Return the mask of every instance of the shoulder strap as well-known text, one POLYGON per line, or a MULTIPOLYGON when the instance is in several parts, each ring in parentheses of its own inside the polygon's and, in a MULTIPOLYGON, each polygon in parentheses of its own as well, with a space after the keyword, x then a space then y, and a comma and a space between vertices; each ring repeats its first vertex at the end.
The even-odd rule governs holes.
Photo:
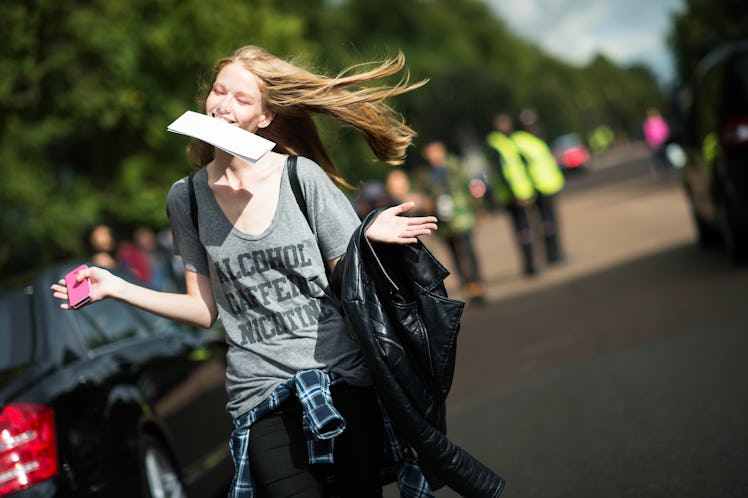
POLYGON ((190 206, 190 213, 193 225, 199 237, 198 213, 196 197, 193 178, 195 173, 193 171, 188 177, 188 186, 190 206))
POLYGON ((306 203, 297 173, 297 156, 290 155, 287 160, 288 175, 290 183, 295 199, 307 222, 309 225, 309 218, 306 203))

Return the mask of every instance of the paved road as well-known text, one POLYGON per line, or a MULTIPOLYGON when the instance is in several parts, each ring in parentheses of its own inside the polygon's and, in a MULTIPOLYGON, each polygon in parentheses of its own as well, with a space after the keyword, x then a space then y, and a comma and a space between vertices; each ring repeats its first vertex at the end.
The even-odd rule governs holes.
MULTIPOLYGON (((702 251, 694 245, 694 232, 677 178, 656 182, 649 174, 644 149, 634 146, 598 162, 588 176, 571 179, 559 205, 570 262, 530 280, 519 276, 519 265, 506 216, 501 214, 483 219, 476 235, 488 285, 489 304, 467 309, 463 317, 454 383, 448 406, 449 437, 507 479, 503 498, 748 497, 748 267, 734 268, 719 251, 702 251)), ((448 265, 442 246, 430 240, 431 249, 448 265)), ((440 497, 458 496, 446 488, 436 493, 440 497)), ((459 298, 452 276, 447 287, 459 298)), ((386 496, 396 496, 391 486, 386 496)))

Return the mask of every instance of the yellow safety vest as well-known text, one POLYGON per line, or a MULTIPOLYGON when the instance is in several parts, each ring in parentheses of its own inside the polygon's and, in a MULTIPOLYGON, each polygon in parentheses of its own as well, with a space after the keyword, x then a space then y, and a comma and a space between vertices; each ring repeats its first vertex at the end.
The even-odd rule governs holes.
POLYGON ((543 140, 530 133, 523 131, 515 131, 511 136, 512 141, 515 143, 520 152, 527 162, 529 175, 537 191, 545 195, 551 195, 559 192, 564 187, 564 176, 549 148, 543 140))
POLYGON ((504 181, 500 181, 496 187, 496 194, 500 202, 506 203, 512 200, 511 197, 526 201, 534 200, 535 196, 535 189, 524 164, 519 150, 513 141, 501 132, 492 132, 487 137, 487 144, 498 151, 501 156, 501 176, 504 181))

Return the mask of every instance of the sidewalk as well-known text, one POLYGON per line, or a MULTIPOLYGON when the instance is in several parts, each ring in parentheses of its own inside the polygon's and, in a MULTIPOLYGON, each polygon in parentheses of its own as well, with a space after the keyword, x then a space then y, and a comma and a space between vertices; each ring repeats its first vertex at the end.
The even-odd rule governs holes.
MULTIPOLYGON (((518 295, 572 279, 659 250, 680 245, 695 240, 695 234, 681 186, 675 174, 665 182, 658 182, 647 174, 638 174, 629 179, 615 181, 582 191, 562 192, 557 201, 562 244, 568 256, 567 263, 551 268, 537 276, 528 278, 521 275, 520 259, 509 217, 505 211, 482 215, 475 230, 475 242, 485 282, 486 296, 490 301, 518 295), (628 229, 625 237, 616 227, 636 219, 636 224, 628 229)), ((600 159, 589 174, 595 174, 601 168, 611 168, 614 161, 636 161, 634 168, 646 171, 647 165, 642 161, 648 157, 648 151, 639 144, 632 144, 623 150, 611 151, 610 155, 600 159)), ((444 243, 435 234, 421 240, 451 272, 453 265, 444 243)), ((450 296, 459 299, 463 298, 456 275, 450 274, 445 283, 450 296)), ((537 261, 543 262, 542 240, 536 245, 537 261)))

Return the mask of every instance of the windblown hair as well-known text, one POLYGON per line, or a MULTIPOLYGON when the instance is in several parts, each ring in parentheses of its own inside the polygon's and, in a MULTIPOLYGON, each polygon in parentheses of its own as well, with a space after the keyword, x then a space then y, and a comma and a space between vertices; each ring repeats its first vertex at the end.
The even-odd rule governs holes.
MULTIPOLYGON (((351 127, 359 133, 379 160, 394 165, 401 164, 416 132, 406 124, 404 118, 383 102, 388 98, 401 94, 424 85, 426 80, 411 85, 407 73, 395 85, 364 86, 365 84, 394 75, 404 68, 405 59, 401 51, 397 56, 378 63, 367 63, 351 66, 334 77, 317 75, 283 60, 256 46, 245 46, 217 62, 213 70, 213 82, 224 66, 237 62, 257 77, 264 105, 268 111, 274 112, 275 116, 270 125, 259 130, 257 134, 276 143, 276 152, 305 156, 320 164, 329 176, 340 185, 348 185, 337 172, 321 139, 316 125, 312 117, 316 114, 326 115, 336 119, 351 127)), ((190 145, 189 154, 192 162, 200 167, 213 160, 214 148, 209 144, 195 140, 190 145)), ((209 88, 205 88, 198 97, 199 104, 204 107, 209 88)))

